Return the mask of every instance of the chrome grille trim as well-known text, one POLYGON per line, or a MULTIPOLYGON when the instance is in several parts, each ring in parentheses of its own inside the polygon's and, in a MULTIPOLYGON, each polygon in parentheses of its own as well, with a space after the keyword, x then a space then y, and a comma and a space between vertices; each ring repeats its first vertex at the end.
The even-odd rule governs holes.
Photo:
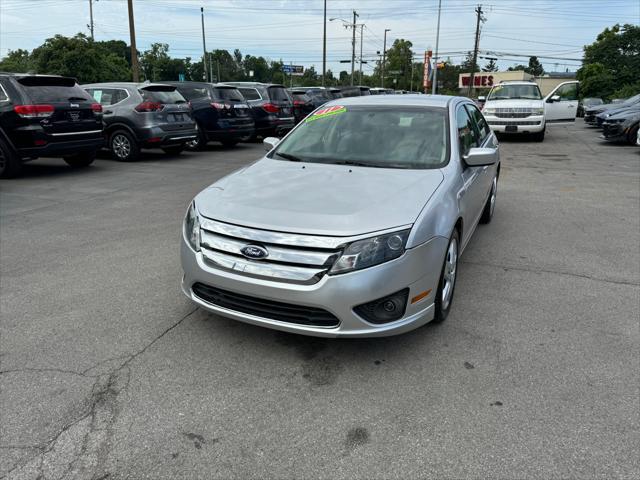
POLYGON ((232 255, 225 254, 204 248, 200 249, 205 260, 219 268, 237 273, 259 278, 307 285, 317 283, 322 276, 326 273, 327 268, 311 268, 248 260, 232 255))
MULTIPOLYGON (((314 266, 331 266, 341 251, 316 251, 300 249, 285 248, 272 245, 267 246, 269 256, 259 261, 264 262, 276 262, 314 266)), ((240 240, 219 235, 202 229, 201 234, 201 246, 220 252, 238 256, 242 256, 241 249, 249 244, 247 240, 240 240)))

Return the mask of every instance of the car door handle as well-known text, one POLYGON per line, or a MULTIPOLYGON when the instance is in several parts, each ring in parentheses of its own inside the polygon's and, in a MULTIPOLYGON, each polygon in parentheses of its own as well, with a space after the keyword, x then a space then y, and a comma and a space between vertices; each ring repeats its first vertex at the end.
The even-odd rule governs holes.
POLYGON ((104 112, 103 110, 103 114, 113 114, 113 111, 109 110, 105 110, 104 112))

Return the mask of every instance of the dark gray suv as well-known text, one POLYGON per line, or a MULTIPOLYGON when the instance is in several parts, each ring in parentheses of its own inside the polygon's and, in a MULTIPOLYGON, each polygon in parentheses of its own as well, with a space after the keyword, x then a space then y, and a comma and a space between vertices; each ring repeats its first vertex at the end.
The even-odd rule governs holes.
POLYGON ((185 148, 185 144, 197 137, 196 125, 192 117, 190 105, 174 86, 162 84, 146 83, 124 83, 110 83, 90 84, 82 86, 94 99, 102 105, 107 145, 116 159, 120 161, 133 161, 139 158, 140 148, 160 148, 168 154, 178 154, 185 148))

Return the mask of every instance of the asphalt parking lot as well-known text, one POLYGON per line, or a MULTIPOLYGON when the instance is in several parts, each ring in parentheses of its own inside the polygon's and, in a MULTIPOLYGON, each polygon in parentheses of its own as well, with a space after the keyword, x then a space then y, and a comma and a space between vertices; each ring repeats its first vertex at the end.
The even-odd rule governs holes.
POLYGON ((148 152, 139 163, 125 164, 102 158, 86 171, 74 171, 58 160, 40 160, 28 165, 22 178, 0 182, 0 307, 3 325, 0 347, 0 478, 25 479, 294 478, 640 478, 639 340, 640 296, 640 148, 602 143, 580 120, 576 126, 551 128, 544 143, 502 141, 502 171, 494 222, 479 227, 462 259, 453 310, 445 323, 391 338, 350 340, 315 339, 276 332, 223 319, 194 308, 181 293, 178 248, 183 215, 191 198, 207 184, 259 157, 263 146, 245 143, 232 150, 212 145, 207 152, 170 157, 148 152))

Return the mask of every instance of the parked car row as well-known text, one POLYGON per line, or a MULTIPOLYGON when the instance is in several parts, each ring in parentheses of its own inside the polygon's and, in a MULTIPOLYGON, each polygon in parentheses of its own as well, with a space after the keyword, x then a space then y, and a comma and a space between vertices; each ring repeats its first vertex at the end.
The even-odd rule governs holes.
POLYGON ((596 105, 585 108, 584 119, 587 124, 602 129, 602 133, 601 137, 607 141, 634 144, 638 143, 638 139, 640 123, 640 93, 621 102, 596 105))

